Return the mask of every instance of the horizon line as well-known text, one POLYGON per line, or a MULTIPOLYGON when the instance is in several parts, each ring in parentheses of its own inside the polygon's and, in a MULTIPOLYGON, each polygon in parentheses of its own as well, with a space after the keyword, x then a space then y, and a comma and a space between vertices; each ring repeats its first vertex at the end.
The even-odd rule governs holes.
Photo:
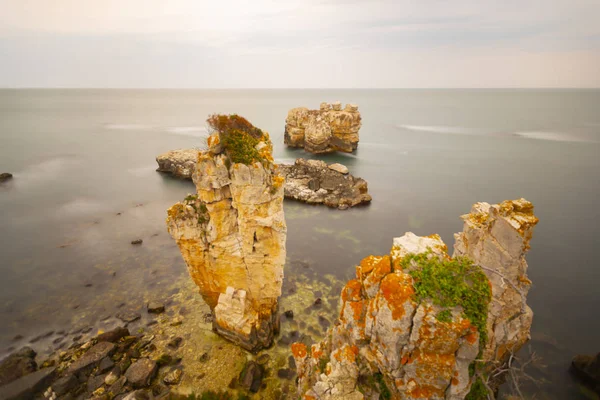
POLYGON ((502 87, 498 86, 482 87, 391 87, 387 88, 381 87, 310 87, 306 88, 290 87, 241 87, 237 88, 227 87, 128 87, 100 87, 58 86, 54 87, 18 86, 13 87, 9 86, 0 86, 0 90, 599 90, 600 87, 584 87, 572 86, 574 87, 560 86, 554 87, 544 86, 502 87))

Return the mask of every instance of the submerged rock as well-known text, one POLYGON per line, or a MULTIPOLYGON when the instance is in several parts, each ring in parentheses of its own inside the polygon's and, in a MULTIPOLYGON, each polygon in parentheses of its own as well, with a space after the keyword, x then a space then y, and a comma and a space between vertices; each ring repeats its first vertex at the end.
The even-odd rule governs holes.
POLYGON ((208 138, 209 150, 198 152, 193 177, 197 192, 168 209, 167 228, 179 246, 191 276, 214 315, 213 326, 218 333, 248 350, 254 351, 270 345, 278 328, 277 307, 282 285, 285 256, 286 226, 283 209, 283 178, 276 173, 272 157, 272 145, 268 135, 242 118, 233 116, 212 116, 208 121, 216 132, 208 138))
MULTIPOLYGON (((455 258, 448 256, 446 246, 438 235, 420 237, 410 233, 394 240, 390 255, 366 257, 356 268, 356 278, 348 282, 341 292, 339 319, 321 342, 308 347, 303 343, 291 344, 297 368, 299 393, 321 399, 363 399, 366 393, 392 398, 464 399, 473 387, 486 390, 477 380, 508 360, 509 354, 517 352, 529 336, 532 312, 524 301, 531 282, 527 278, 525 256, 537 219, 533 214, 533 205, 522 199, 496 205, 476 203, 470 214, 464 216, 464 231, 456 235, 455 258)), ((498 376, 487 382, 493 391, 500 382, 498 376)))
POLYGON ((158 167, 157 171, 170 173, 177 177, 191 179, 193 171, 195 170, 198 154, 198 150, 192 149, 181 149, 177 150, 172 150, 160 155, 156 157, 156 162, 158 163, 158 167))
POLYGON ((573 373, 593 390, 600 395, 600 352, 596 356, 582 355, 578 355, 573 358, 571 365, 571 370, 573 373))
POLYGON ((346 209, 360 204, 369 203, 372 199, 368 192, 368 185, 364 179, 355 177, 347 173, 347 168, 340 164, 333 164, 328 166, 325 162, 318 160, 308 160, 300 158, 292 165, 279 164, 278 169, 286 179, 284 187, 285 197, 294 199, 312 204, 324 204, 330 207, 342 209, 346 209), (342 172, 341 166, 345 168, 346 174, 342 172))
POLYGON ((40 394, 43 390, 54 377, 56 368, 45 368, 21 377, 7 384, 0 387, 0 399, 5 400, 34 399, 36 394, 40 394))
POLYGON ((10 173, 0 173, 0 183, 7 181, 13 178, 13 175, 10 173))
POLYGON ((359 130, 361 126, 361 116, 358 110, 358 106, 349 104, 342 110, 341 103, 337 102, 332 104, 322 103, 319 110, 310 110, 304 107, 295 108, 290 110, 286 119, 285 134, 284 138, 285 144, 291 147, 303 147, 306 151, 314 153, 325 153, 339 151, 351 153, 357 148, 359 140, 359 130))
POLYGON ((129 367, 125 372, 125 376, 130 384, 135 388, 141 388, 145 387, 149 385, 151 380, 156 373, 158 368, 156 362, 147 358, 143 358, 138 360, 129 367))

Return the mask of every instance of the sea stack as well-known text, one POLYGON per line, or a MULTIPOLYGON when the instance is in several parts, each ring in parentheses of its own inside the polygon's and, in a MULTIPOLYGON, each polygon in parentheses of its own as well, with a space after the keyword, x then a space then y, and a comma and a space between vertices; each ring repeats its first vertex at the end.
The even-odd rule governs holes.
POLYGON ((327 153, 337 151, 350 153, 357 149, 359 138, 359 130, 361 126, 361 116, 357 105, 347 104, 343 110, 340 102, 333 103, 321 103, 319 110, 310 110, 304 107, 295 108, 290 110, 286 119, 285 133, 284 140, 286 145, 292 147, 303 147, 307 152, 316 153, 327 153))
POLYGON ((192 176, 197 193, 174 205, 168 211, 167 224, 169 233, 177 242, 190 274, 213 313, 213 326, 216 332, 249 351, 255 351, 270 346, 278 329, 278 298, 281 294, 285 257, 286 226, 283 208, 284 178, 277 174, 272 157, 272 144, 268 134, 255 127, 242 117, 235 115, 212 115, 207 122, 214 131, 208 139, 208 150, 197 152, 197 161, 192 176))
POLYGON ((494 391, 502 378, 503 365, 528 339, 533 315, 525 300, 531 283, 527 277, 525 256, 537 220, 531 202, 521 199, 498 204, 476 203, 469 214, 464 216, 464 231, 456 235, 455 258, 448 255, 446 246, 438 235, 419 237, 410 232, 394 240, 390 255, 365 257, 356 268, 356 279, 350 280, 341 291, 339 319, 323 341, 308 348, 302 343, 294 343, 291 348, 297 365, 299 391, 305 398, 336 399, 390 398, 413 399, 451 399, 484 398, 488 390, 494 391))

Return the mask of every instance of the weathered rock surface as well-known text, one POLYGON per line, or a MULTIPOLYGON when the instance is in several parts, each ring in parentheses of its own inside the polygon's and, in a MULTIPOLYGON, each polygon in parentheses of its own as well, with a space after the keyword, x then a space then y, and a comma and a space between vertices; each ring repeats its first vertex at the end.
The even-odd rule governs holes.
POLYGON ((328 166, 325 162, 318 160, 308 160, 300 158, 292 165, 279 164, 278 169, 285 178, 284 191, 286 197, 313 204, 324 204, 330 207, 342 209, 370 202, 372 198, 368 193, 368 186, 365 180, 348 174, 348 169, 340 164, 333 164, 328 166))
POLYGON ((157 372, 157 365, 155 361, 145 358, 143 358, 138 360, 129 367, 125 373, 126 380, 135 388, 140 388, 148 386, 151 380, 157 372))
POLYGON ((88 373, 98 365, 102 359, 113 354, 116 349, 115 344, 108 342, 100 342, 88 350, 84 355, 69 366, 68 373, 73 374, 88 373))
POLYGON ((29 347, 23 347, 23 348, 9 356, 0 362, 0 386, 7 384, 21 377, 36 371, 37 367, 35 359, 36 354, 34 350, 29 347))
POLYGON ((179 149, 169 151, 156 157, 158 165, 157 171, 170 173, 178 177, 189 179, 190 180, 195 169, 198 155, 198 151, 194 149, 179 149))
POLYGON ((4 386, 0 386, 0 399, 5 400, 25 400, 34 398, 35 394, 40 392, 52 379, 56 370, 55 368, 45 368, 21 377, 4 386))
POLYGON ((286 119, 285 134, 284 138, 285 144, 291 147, 303 147, 306 151, 314 153, 326 153, 335 151, 350 152, 356 150, 359 140, 359 130, 361 126, 361 116, 358 110, 358 106, 349 104, 343 109, 340 102, 331 104, 321 103, 319 110, 310 110, 304 107, 295 108, 290 110, 286 119))
POLYGON ((197 192, 168 209, 167 228, 178 244, 191 276, 214 315, 213 328, 226 338, 252 351, 269 346, 278 327, 277 300, 281 293, 285 255, 286 226, 283 209, 283 178, 277 174, 272 157, 272 145, 268 136, 241 117, 233 116, 214 116, 209 120, 216 132, 208 138, 209 149, 198 153, 193 176, 197 192))
POLYGON ((412 399, 465 399, 477 378, 505 361, 510 352, 516 352, 528 338, 532 313, 525 303, 525 296, 531 283, 526 276, 527 265, 524 256, 528 249, 533 227, 537 222, 531 202, 522 199, 494 205, 476 203, 470 214, 464 216, 464 231, 456 235, 455 256, 469 255, 475 265, 464 258, 449 258, 447 248, 438 235, 419 237, 411 233, 395 239, 390 255, 366 257, 356 268, 356 278, 348 282, 341 293, 339 318, 324 340, 308 349, 304 343, 293 343, 292 350, 297 367, 299 391, 307 399, 352 399, 375 398, 381 394, 385 398, 412 399), (443 266, 437 271, 448 271, 452 264, 457 271, 468 271, 459 276, 467 292, 479 300, 475 306, 469 303, 450 305, 442 302, 452 297, 451 293, 441 292, 444 284, 434 279, 433 287, 426 288, 424 270, 431 271, 432 265, 443 266), (468 370, 472 364, 477 374, 472 377, 468 370), (477 316, 487 316, 477 324, 477 316), (436 298, 423 294, 434 293, 436 298), (476 358, 485 361, 475 363, 476 358), (481 311, 474 315, 473 309, 481 311))

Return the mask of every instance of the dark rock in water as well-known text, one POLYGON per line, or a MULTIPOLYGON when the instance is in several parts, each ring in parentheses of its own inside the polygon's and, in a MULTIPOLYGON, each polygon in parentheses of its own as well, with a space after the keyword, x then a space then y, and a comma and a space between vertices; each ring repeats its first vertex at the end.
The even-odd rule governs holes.
POLYGON ((94 367, 104 358, 113 354, 116 348, 115 344, 108 342, 100 342, 87 351, 83 356, 70 365, 67 371, 68 374, 81 374, 88 375, 94 367))
POLYGON ((600 352, 596 356, 582 355, 578 355, 573 358, 570 369, 574 375, 575 375, 598 394, 600 394, 600 352))
POLYGON ((24 347, 17 352, 12 354, 1 362, 0 363, 0 386, 7 384, 21 377, 36 371, 37 367, 35 360, 36 352, 29 347, 24 347))
POLYGON ((130 323, 136 320, 141 318, 140 314, 134 311, 128 310, 117 313, 116 316, 117 318, 126 323, 130 323))
POLYGON ((143 243, 143 240, 141 239, 138 239, 131 241, 131 244, 134 245, 139 245, 143 243))
POLYGON ((209 354, 206 352, 202 354, 199 359, 200 362, 207 362, 210 358, 209 354))
POLYGON ((167 346, 174 349, 178 348, 183 340, 181 337, 175 337, 168 342, 167 346))
POLYGON ((87 390, 90 394, 103 385, 107 374, 103 374, 105 375, 100 375, 92 377, 89 378, 87 382, 87 390))
POLYGON ((293 356, 290 355, 288 359, 289 368, 295 371, 297 367, 296 366, 295 360, 293 356))
POLYGON ((73 390, 79 386, 79 382, 76 376, 72 374, 70 374, 63 377, 52 383, 51 387, 53 392, 59 397, 73 390))
POLYGON ((160 355, 158 359, 156 359, 156 362, 159 367, 172 364, 173 360, 173 358, 170 354, 164 353, 160 355))
POLYGON ((112 370, 115 364, 114 363, 110 357, 106 357, 101 360, 101 361, 98 367, 98 371, 97 374, 103 374, 112 370))
POLYGON ((115 396, 119 395, 123 390, 124 387, 127 382, 127 380, 125 376, 121 376, 120 378, 111 385, 110 386, 107 391, 110 395, 115 396))
POLYGON ((289 369, 291 368, 287 368, 285 369, 279 369, 277 374, 279 378, 291 380, 296 374, 295 370, 289 369))
POLYGON ((0 173, 0 183, 7 181, 13 178, 13 175, 10 173, 0 173))
POLYGON ((328 329, 331 324, 329 320, 326 318, 322 316, 319 316, 318 319, 318 321, 321 326, 324 330, 328 329))
POLYGON ((143 358, 138 360, 129 367, 126 372, 125 376, 130 384, 135 388, 141 388, 145 387, 149 385, 151 380, 157 372, 157 365, 155 361, 145 358, 143 358))
POLYGON ((282 335, 278 342, 279 345, 287 346, 290 345, 292 341, 291 340, 287 335, 284 336, 282 335))
POLYGON ((147 309, 148 313, 159 314, 164 312, 165 308, 164 304, 154 301, 148 303, 147 309))
POLYGON ((14 336, 12 340, 14 341, 18 341, 24 338, 24 336, 19 334, 15 336, 15 338, 14 336))
POLYGON ((110 331, 105 332, 97 336, 97 342, 108 342, 115 343, 119 341, 123 337, 131 335, 129 331, 126 327, 118 327, 110 331))
POLYGON ((203 317, 204 322, 207 323, 212 323, 214 318, 212 313, 205 313, 203 317))
POLYGON ((7 384, 0 387, 0 399, 5 400, 19 400, 35 398, 37 394, 46 389, 48 385, 54 378, 56 369, 54 368, 45 368, 21 377, 7 384))
POLYGON ((339 164, 328 165, 324 162, 319 160, 308 160, 300 158, 292 165, 280 164, 277 169, 286 179, 284 186, 284 193, 286 198, 290 198, 312 204, 324 204, 330 207, 344 209, 358 205, 371 202, 372 199, 368 192, 368 184, 364 179, 355 177, 347 172, 347 168, 339 164))
POLYGON ((174 385, 179 383, 183 374, 183 372, 180 368, 176 368, 169 373, 163 378, 163 382, 168 385, 174 385))
POLYGON ((317 298, 314 303, 314 306, 320 306, 322 304, 322 300, 321 298, 317 298))
POLYGON ((249 361, 246 365, 242 371, 239 376, 239 383, 241 387, 254 393, 258 392, 261 386, 264 373, 263 367, 253 361, 249 361))
POLYGON ((294 314, 292 310, 288 310, 284 312, 284 314, 288 319, 292 319, 294 318, 294 314))

